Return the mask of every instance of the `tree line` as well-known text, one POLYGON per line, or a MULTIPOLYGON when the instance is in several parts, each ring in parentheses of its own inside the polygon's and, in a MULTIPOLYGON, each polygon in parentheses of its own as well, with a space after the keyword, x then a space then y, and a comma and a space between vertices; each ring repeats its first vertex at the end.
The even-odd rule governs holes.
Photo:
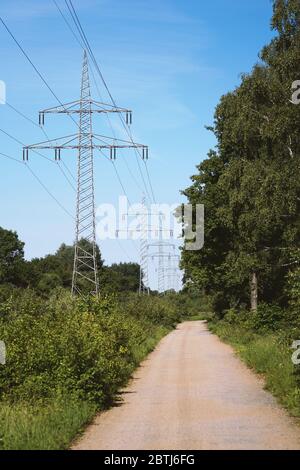
MULTIPOLYGON (((35 258, 29 261, 24 258, 24 242, 21 241, 17 233, 0 227, 0 287, 4 291, 9 291, 14 288, 30 288, 40 295, 48 296, 54 289, 58 288, 71 289, 74 258, 74 246, 70 245, 62 244, 54 254, 49 254, 44 257, 39 258, 35 258)), ((137 292, 139 287, 140 266, 136 263, 122 263, 106 266, 103 261, 99 247, 97 245, 97 263, 102 291, 106 293, 121 292, 137 292)), ((90 249, 89 242, 85 240, 81 240, 81 244, 86 250, 90 249)))
POLYGON ((183 193, 191 204, 205 204, 205 245, 201 251, 189 251, 183 248, 182 261, 186 283, 204 291, 211 296, 215 311, 222 314, 230 308, 250 308, 256 311, 258 302, 274 303, 284 307, 300 298, 300 220, 299 216, 300 198, 300 106, 292 103, 292 86, 300 76, 300 0, 274 0, 271 27, 275 34, 273 39, 260 52, 258 61, 250 73, 242 74, 240 86, 222 97, 215 110, 214 123, 207 129, 213 132, 217 140, 217 145, 197 167, 197 172, 191 177, 192 183, 183 193))

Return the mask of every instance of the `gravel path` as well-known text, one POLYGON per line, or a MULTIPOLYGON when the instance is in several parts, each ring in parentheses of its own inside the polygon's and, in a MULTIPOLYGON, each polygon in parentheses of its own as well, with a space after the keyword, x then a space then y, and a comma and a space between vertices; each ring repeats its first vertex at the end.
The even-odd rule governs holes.
POLYGON ((205 322, 196 321, 183 323, 161 341, 155 351, 151 353, 134 375, 133 379, 122 394, 122 404, 98 415, 93 424, 89 426, 82 438, 74 445, 72 449, 135 450, 139 449, 148 450, 163 449, 167 450, 238 449, 300 449, 300 428, 277 403, 270 393, 264 391, 262 381, 235 356, 232 348, 226 345, 208 331, 205 322))

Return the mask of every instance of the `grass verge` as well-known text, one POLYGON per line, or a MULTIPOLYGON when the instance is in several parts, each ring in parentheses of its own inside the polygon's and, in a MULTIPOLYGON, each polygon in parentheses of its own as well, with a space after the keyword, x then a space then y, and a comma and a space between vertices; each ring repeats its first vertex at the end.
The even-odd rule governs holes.
POLYGON ((0 411, 0 450, 58 450, 67 448, 70 442, 82 428, 86 424, 91 420, 96 411, 96 406, 90 403, 73 400, 53 400, 46 403, 42 403, 38 405, 31 405, 27 403, 20 403, 14 404, 2 403, 0 411))
POLYGON ((295 367, 291 359, 292 351, 289 344, 285 341, 283 341, 281 336, 275 333, 263 335, 257 334, 246 328, 239 326, 233 325, 224 321, 218 322, 209 322, 209 329, 227 343, 232 345, 244 362, 257 373, 262 374, 265 380, 265 388, 271 392, 285 408, 289 411, 292 416, 300 417, 300 390, 297 384, 295 373, 295 367))

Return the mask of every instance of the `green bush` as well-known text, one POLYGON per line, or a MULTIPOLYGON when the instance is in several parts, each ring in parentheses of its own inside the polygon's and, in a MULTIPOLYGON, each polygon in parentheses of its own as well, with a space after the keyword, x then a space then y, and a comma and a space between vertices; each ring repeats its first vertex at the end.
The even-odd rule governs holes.
POLYGON ((29 289, 18 289, 7 287, 0 292, 0 339, 5 342, 7 350, 6 366, 0 367, 0 397, 2 409, 0 413, 0 448, 58 448, 65 447, 83 424, 89 419, 96 409, 102 409, 110 405, 114 400, 120 387, 124 385, 137 365, 155 346, 160 338, 164 335, 180 321, 181 315, 179 305, 172 296, 139 296, 135 294, 122 295, 122 297, 104 296, 99 299, 92 297, 74 298, 62 288, 55 289, 48 298, 41 297, 29 289), (55 427, 61 418, 60 433, 55 434, 55 427))
POLYGON ((41 299, 28 289, 15 295, 0 304, 0 338, 5 342, 7 349, 7 365, 0 369, 0 398, 4 400, 24 400, 30 402, 60 396, 73 396, 77 399, 96 403, 100 406, 106 406, 112 401, 118 389, 128 378, 142 356, 141 350, 146 352, 149 347, 149 339, 158 337, 177 324, 180 318, 176 308, 167 298, 131 295, 122 303, 113 297, 97 299, 90 297, 75 299, 61 290, 55 291, 49 300, 41 299))
POLYGON ((87 299, 75 301, 68 296, 68 303, 61 302, 53 309, 53 303, 32 305, 32 299, 25 299, 26 309, 22 305, 21 312, 10 311, 5 304, 6 316, 0 320, 0 336, 5 342, 7 349, 7 365, 0 369, 0 396, 4 399, 24 399, 29 401, 67 394, 103 405, 112 399, 118 388, 128 376, 135 362, 129 346, 133 335, 141 331, 141 325, 117 311, 114 303, 106 299, 101 300, 87 299))
POLYGON ((161 296, 139 296, 132 294, 127 296, 126 302, 119 305, 121 309, 128 314, 137 319, 144 322, 149 322, 154 325, 159 325, 171 328, 175 326, 181 318, 180 311, 176 306, 172 299, 167 296, 159 297, 161 296))
POLYGON ((279 328, 280 323, 284 320, 284 312, 279 306, 262 303, 258 307, 257 312, 250 312, 250 325, 255 331, 262 332, 274 331, 279 328))

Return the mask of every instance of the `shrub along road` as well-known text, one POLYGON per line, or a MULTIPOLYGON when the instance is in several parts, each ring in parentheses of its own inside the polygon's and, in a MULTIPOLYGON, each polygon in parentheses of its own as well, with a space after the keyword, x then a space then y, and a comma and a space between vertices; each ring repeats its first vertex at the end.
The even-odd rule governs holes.
POLYGON ((164 338, 154 352, 149 355, 136 372, 131 382, 122 394, 123 404, 99 415, 80 440, 74 444, 73 449, 101 449, 105 450, 142 449, 259 449, 300 449, 300 428, 294 419, 289 417, 272 396, 264 390, 262 381, 236 357, 231 347, 226 345, 208 331, 205 322, 195 321, 182 323, 177 329, 164 338))

